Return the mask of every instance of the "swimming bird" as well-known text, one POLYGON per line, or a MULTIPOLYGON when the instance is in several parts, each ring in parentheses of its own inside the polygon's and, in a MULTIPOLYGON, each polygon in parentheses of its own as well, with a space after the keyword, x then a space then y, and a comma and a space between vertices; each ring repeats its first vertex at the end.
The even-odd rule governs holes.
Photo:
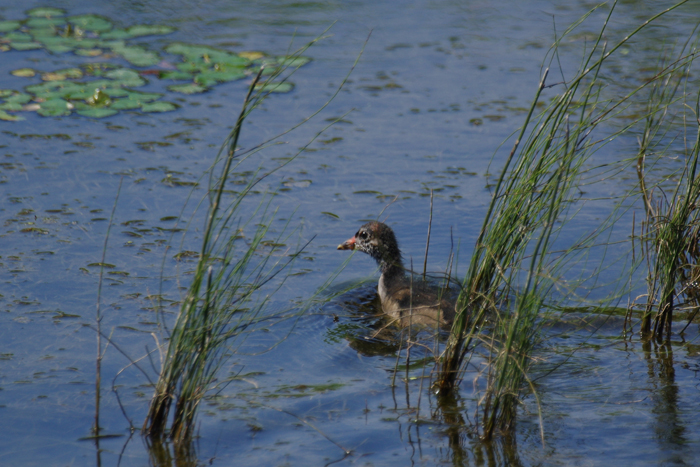
POLYGON ((455 304, 446 297, 444 291, 431 287, 419 278, 413 279, 407 276, 401 252, 393 230, 384 223, 375 221, 362 225, 354 236, 338 246, 337 250, 358 250, 368 254, 375 259, 379 267, 381 274, 378 285, 378 292, 384 313, 400 321, 402 325, 418 324, 439 325, 449 324, 454 320, 455 312, 455 304))

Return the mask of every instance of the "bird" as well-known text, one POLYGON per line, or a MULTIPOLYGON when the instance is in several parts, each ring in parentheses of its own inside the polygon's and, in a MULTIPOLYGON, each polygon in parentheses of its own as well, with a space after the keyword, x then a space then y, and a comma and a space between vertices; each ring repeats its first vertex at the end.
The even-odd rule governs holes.
POLYGON ((381 275, 378 284, 378 290, 383 312, 396 320, 403 326, 416 324, 445 326, 452 323, 455 316, 455 305, 447 296, 444 290, 431 287, 422 280, 414 280, 406 274, 401 251, 393 231, 389 226, 381 222, 375 221, 362 225, 353 237, 338 246, 337 250, 357 250, 368 254, 377 261, 381 275))

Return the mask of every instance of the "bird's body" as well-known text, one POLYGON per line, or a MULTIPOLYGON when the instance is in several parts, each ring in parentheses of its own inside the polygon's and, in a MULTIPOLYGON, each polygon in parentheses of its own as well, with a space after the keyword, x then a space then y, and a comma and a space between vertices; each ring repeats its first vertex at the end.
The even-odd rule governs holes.
POLYGON ((454 320, 455 310, 455 305, 436 289, 431 287, 422 280, 407 276, 399 246, 392 229, 388 226, 380 222, 370 222, 360 227, 355 236, 338 246, 338 250, 358 250, 367 253, 377 261, 381 274, 378 286, 378 292, 384 313, 398 320, 403 325, 419 324, 436 325, 450 324, 454 320))

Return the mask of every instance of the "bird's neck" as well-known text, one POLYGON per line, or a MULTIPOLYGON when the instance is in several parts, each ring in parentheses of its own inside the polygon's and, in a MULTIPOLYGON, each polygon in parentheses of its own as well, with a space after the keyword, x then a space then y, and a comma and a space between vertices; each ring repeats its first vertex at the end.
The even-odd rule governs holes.
POLYGON ((405 278, 405 269, 400 254, 398 257, 392 258, 382 258, 377 260, 383 280, 387 287, 391 287, 393 285, 403 281, 405 278))

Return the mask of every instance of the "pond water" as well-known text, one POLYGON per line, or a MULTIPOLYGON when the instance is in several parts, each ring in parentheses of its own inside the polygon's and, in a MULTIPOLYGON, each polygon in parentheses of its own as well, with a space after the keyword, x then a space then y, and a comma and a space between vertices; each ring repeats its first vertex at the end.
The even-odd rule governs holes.
MULTIPOLYGON (((542 409, 544 439, 542 443, 536 399, 526 394, 513 437, 486 444, 473 434, 474 409, 479 387, 467 373, 457 401, 441 410, 429 389, 431 357, 415 349, 408 367, 396 335, 374 338, 375 263, 363 255, 353 256, 331 289, 342 294, 298 318, 274 321, 250 336, 223 372, 239 376, 205 401, 198 419, 198 437, 191 452, 174 455, 170 446, 150 446, 129 427, 142 425, 152 391, 147 378, 130 366, 121 351, 137 359, 156 347, 156 295, 172 301, 165 313, 172 319, 194 263, 173 258, 179 249, 197 251, 202 217, 187 200, 202 198, 203 188, 195 189, 234 124, 251 78, 227 82, 195 95, 167 90, 173 84, 148 73, 138 91, 160 93, 178 108, 164 113, 124 110, 102 119, 80 116, 42 117, 31 111, 11 113, 26 119, 0 122, 0 240, 0 427, 0 464, 5 465, 408 465, 600 465, 612 462, 639 465, 693 465, 700 451, 697 325, 663 345, 640 341, 636 334, 624 335, 622 318, 569 313, 548 327, 533 375, 542 409), (101 426, 110 437, 96 445, 89 437, 94 419, 96 335, 93 329, 103 250, 107 268, 101 294, 102 327, 112 340, 103 359, 101 426), (106 249, 105 241, 115 203, 114 217, 106 249), (179 227, 191 233, 180 244, 179 227)), ((395 228, 406 258, 422 263, 430 208, 430 189, 434 192, 429 269, 445 270, 453 240, 460 245, 459 273, 463 273, 489 199, 491 178, 507 151, 494 152, 521 124, 539 81, 542 61, 555 36, 595 5, 583 1, 417 2, 399 7, 393 2, 241 2, 213 1, 53 1, 50 6, 74 15, 100 14, 122 29, 141 24, 171 26, 173 33, 130 38, 130 43, 162 54, 162 61, 136 70, 172 70, 176 57, 162 52, 169 44, 184 43, 281 56, 332 29, 303 55, 312 59, 292 76, 293 91, 273 95, 247 119, 240 144, 247 149, 287 130, 315 112, 331 98, 364 47, 364 52, 345 86, 320 114, 258 155, 235 176, 245 181, 258 166, 270 169, 308 143, 334 119, 343 119, 321 133, 299 157, 264 182, 259 191, 275 190, 275 233, 289 220, 294 231, 289 247, 313 240, 295 266, 298 274, 283 284, 272 299, 270 310, 286 310, 309 298, 348 258, 335 248, 365 221, 379 217, 395 228)), ((691 1, 626 48, 611 77, 611 95, 641 82, 640 71, 654 66, 667 48, 688 37, 700 13, 691 1)), ((98 58, 69 53, 10 50, 0 53, 0 89, 21 90, 42 80, 10 73, 23 67, 49 73, 97 60, 132 68, 117 52, 98 58)), ((576 219, 578 229, 594 226, 612 210, 615 197, 636 186, 633 169, 589 187, 587 208, 576 219)), ((666 2, 623 2, 611 21, 610 38, 620 38, 666 6, 666 2)), ((571 72, 578 64, 584 47, 606 18, 607 8, 594 12, 575 39, 562 45, 561 66, 571 72)), ((635 134, 620 138, 593 157, 592 166, 635 156, 635 134)), ((50 5, 30 0, 0 5, 0 20, 26 20, 28 9, 50 5)), ((612 236, 612 241, 629 236, 631 209, 612 236)), ((678 169, 676 160, 663 160, 655 167, 662 172, 678 169)), ((264 196, 253 195, 243 211, 252 212, 264 196)), ((607 252, 625 254, 630 246, 622 243, 607 252)), ((620 276, 614 264, 601 278, 620 276)))

